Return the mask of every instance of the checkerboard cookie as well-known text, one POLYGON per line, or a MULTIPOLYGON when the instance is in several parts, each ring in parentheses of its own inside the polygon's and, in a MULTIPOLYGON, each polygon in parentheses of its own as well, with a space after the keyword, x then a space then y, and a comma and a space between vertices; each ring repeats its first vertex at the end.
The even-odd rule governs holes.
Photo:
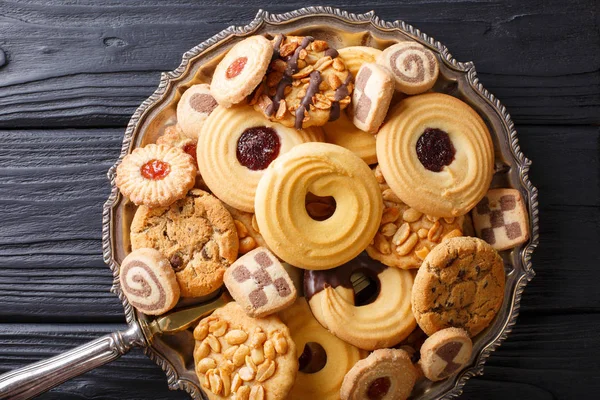
POLYGON ((432 381, 437 381, 445 379, 459 372, 469 361, 472 354, 472 342, 467 332, 462 329, 456 328, 448 328, 437 332, 430 336, 423 344, 420 351, 421 357, 419 364, 425 376, 432 381))
POLYGON ((226 270, 224 277, 224 282, 233 298, 239 303, 247 314, 253 317, 260 318, 276 312, 289 306, 296 300, 296 290, 292 281, 284 268, 276 257, 266 248, 260 247, 241 257, 226 270))
POLYGON ((491 245, 495 250, 505 250, 526 242, 529 238, 529 233, 528 214, 524 203, 518 190, 512 189, 493 189, 488 191, 486 195, 477 205, 472 211, 472 217, 477 236, 481 238, 491 245))
POLYGON ((383 121, 387 113, 394 91, 394 81, 391 75, 385 68, 373 63, 367 63, 362 65, 356 77, 355 88, 352 97, 351 113, 353 116, 353 121, 354 125, 365 132, 376 133, 383 121))

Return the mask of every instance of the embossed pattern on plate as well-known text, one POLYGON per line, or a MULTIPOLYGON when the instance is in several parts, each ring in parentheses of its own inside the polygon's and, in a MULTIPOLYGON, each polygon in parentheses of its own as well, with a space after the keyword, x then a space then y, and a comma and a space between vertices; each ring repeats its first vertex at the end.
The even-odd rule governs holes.
MULTIPOLYGON (((155 92, 138 107, 127 127, 119 160, 107 173, 113 189, 103 208, 103 258, 114 274, 112 290, 122 301, 127 322, 145 324, 150 320, 132 308, 122 293, 118 277, 119 265, 129 247, 128 229, 133 211, 132 205, 123 199, 115 185, 115 171, 124 156, 137 146, 154 141, 166 124, 174 121, 175 106, 183 91, 192 84, 209 81, 211 73, 219 59, 233 44, 252 34, 287 32, 312 35, 327 40, 335 47, 342 45, 367 45, 381 48, 400 40, 415 40, 435 52, 440 60, 440 78, 433 89, 459 97, 478 111, 488 125, 494 141, 497 171, 491 186, 518 188, 527 204, 530 218, 531 239, 526 244, 502 253, 507 271, 505 299, 501 310, 492 325, 477 337, 474 344, 474 353, 470 363, 459 375, 441 382, 425 382, 416 387, 413 393, 415 399, 448 399, 460 396, 463 387, 470 377, 482 374, 484 365, 491 353, 507 336, 516 322, 523 290, 534 274, 530 258, 539 241, 537 189, 529 182, 528 173, 531 163, 521 152, 513 122, 505 107, 479 83, 473 62, 460 62, 454 59, 444 45, 402 21, 387 22, 376 16, 373 11, 363 14, 354 14, 328 7, 308 7, 283 14, 273 14, 260 10, 253 21, 242 27, 231 26, 186 52, 179 67, 173 71, 162 74, 159 85, 155 92)), ((193 339, 189 330, 173 336, 155 337, 144 352, 166 372, 170 389, 185 389, 195 399, 205 399, 194 372, 192 355, 193 339)))

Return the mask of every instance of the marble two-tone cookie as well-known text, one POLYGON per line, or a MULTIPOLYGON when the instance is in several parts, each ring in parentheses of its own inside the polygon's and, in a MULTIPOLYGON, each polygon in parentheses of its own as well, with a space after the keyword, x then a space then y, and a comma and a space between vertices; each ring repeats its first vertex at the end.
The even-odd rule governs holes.
POLYGON ((128 255, 121 264, 119 274, 121 290, 133 307, 145 314, 152 315, 160 315, 173 308, 178 302, 180 295, 180 291, 175 274, 168 259, 155 249, 149 248, 139 248, 128 255))
POLYGON ((185 91, 177 105, 177 118, 178 124, 185 135, 190 138, 196 140, 205 121, 218 104, 214 97, 210 94, 210 85, 206 84, 198 84, 192 86, 185 91))
POLYGON ((488 191, 485 196, 472 211, 472 217, 477 236, 481 238, 491 245, 495 250, 505 250, 526 242, 529 238, 529 232, 528 215, 523 201, 519 191, 515 189, 493 189, 488 191))
POLYGON ((293 304, 297 295, 293 282, 280 262, 270 251, 263 247, 259 247, 241 257, 226 270, 224 277, 224 282, 231 295, 249 316, 260 318, 281 310, 293 304))
POLYGON ((365 132, 376 133, 381 125, 388 111, 394 92, 394 81, 391 75, 385 68, 373 63, 367 63, 362 65, 357 75, 355 85, 355 89, 352 96, 352 112, 354 125, 365 132))
POLYGON ((421 356, 419 364, 425 376, 432 381, 437 381, 445 379, 459 372, 468 362, 472 354, 472 342, 467 332, 459 328, 448 328, 439 331, 430 336, 423 344, 420 350, 421 356))
POLYGON ((416 42, 410 41, 404 41, 391 46, 384 50, 382 54, 378 56, 377 63, 388 69, 392 74, 396 83, 396 90, 406 94, 417 94, 425 92, 433 87, 437 79, 439 72, 439 68, 437 60, 433 52, 416 42))

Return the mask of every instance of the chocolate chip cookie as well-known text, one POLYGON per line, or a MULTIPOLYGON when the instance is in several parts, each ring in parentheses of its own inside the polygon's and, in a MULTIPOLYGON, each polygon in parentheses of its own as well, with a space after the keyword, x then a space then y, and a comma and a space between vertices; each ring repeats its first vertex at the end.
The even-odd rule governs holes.
POLYGON ((415 279, 412 294, 412 310, 421 329, 430 336, 437 331, 450 327, 463 328, 472 338, 489 325, 501 307, 504 296, 505 274, 502 259, 492 247, 481 239, 470 237, 455 237, 447 240, 438 245, 427 255, 415 279))
POLYGON ((188 192, 187 196, 168 207, 150 208, 143 206, 138 208, 131 225, 131 244, 133 250, 140 248, 153 248, 161 252, 170 262, 175 271, 182 297, 199 297, 210 293, 222 286, 225 269, 236 260, 238 251, 238 240, 233 218, 218 199, 208 193, 198 189, 194 189, 188 192))

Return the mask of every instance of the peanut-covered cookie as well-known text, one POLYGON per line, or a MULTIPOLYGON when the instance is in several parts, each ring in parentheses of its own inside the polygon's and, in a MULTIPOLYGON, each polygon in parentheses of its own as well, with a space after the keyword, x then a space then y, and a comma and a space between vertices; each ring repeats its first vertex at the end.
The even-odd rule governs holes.
POLYGON ((402 202, 388 186, 378 165, 374 170, 375 175, 380 187, 385 206, 379 230, 375 237, 373 242, 366 250, 370 257, 389 266, 405 269, 419 268, 423 260, 431 250, 445 239, 463 235, 462 228, 464 220, 463 216, 447 218, 434 217, 421 213, 402 202))
POLYGON ((309 37, 277 35, 273 41, 274 56, 263 82, 254 93, 251 103, 268 117, 286 126, 298 129, 314 126, 320 126, 339 117, 340 111, 346 108, 350 102, 353 88, 352 76, 335 49, 329 48, 327 42, 309 37))
POLYGON ((467 331, 472 338, 489 325, 501 307, 504 298, 505 274, 502 258, 491 246, 481 239, 470 237, 457 237, 446 240, 432 250, 425 259, 416 276, 412 292, 412 307, 413 313, 421 329, 430 336, 436 332, 449 327, 461 328, 467 331))
POLYGON ((169 260, 175 272, 181 291, 183 297, 199 297, 210 293, 222 286, 225 269, 236 260, 238 251, 238 242, 236 230, 232 217, 219 200, 208 193, 198 189, 193 189, 182 199, 168 207, 158 208, 139 207, 131 224, 131 244, 133 250, 144 247, 157 249, 169 260))
POLYGON ((200 321, 194 332, 195 343, 194 356, 195 371, 205 392, 211 400, 231 399, 284 400, 293 385, 298 368, 298 361, 296 357, 296 347, 285 324, 276 315, 258 319, 249 317, 237 303, 232 302, 215 311, 212 315, 200 321))

